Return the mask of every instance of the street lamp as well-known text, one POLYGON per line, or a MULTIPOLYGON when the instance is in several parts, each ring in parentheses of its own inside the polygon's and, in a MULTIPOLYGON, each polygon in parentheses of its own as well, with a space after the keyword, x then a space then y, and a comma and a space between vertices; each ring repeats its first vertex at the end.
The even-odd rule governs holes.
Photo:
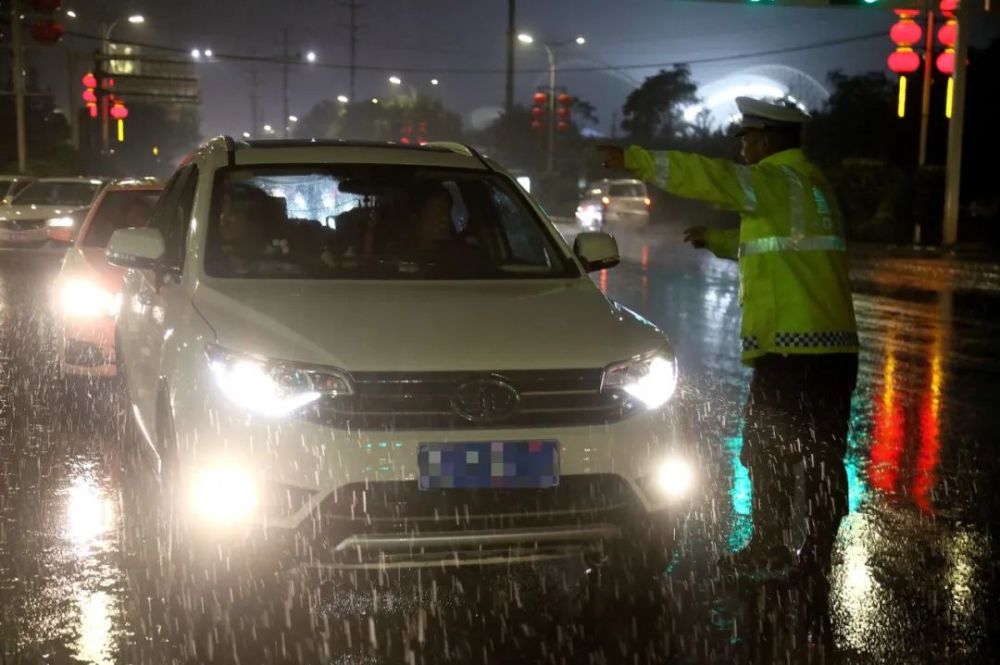
POLYGON ((436 78, 432 78, 430 81, 431 85, 434 86, 435 86, 439 85, 439 80, 436 78))
POLYGON ((337 101, 343 104, 345 104, 349 102, 349 98, 345 95, 342 94, 337 96, 337 101))
POLYGON ((313 51, 308 51, 305 55, 305 59, 310 63, 315 63, 317 59, 317 54, 313 51))
POLYGON ((192 58, 196 60, 200 59, 202 54, 200 50, 201 49, 195 48, 191 50, 190 54, 192 58))
MULTIPOLYGON (((556 49, 563 47, 571 43, 582 45, 586 43, 584 36, 578 36, 573 40, 567 40, 556 42, 545 42, 541 43, 546 52, 548 63, 548 94, 549 118, 547 136, 547 172, 552 173, 554 169, 554 153, 556 114, 556 105, 555 100, 556 94, 556 71, 557 67, 556 54, 556 49)), ((531 45, 535 41, 532 35, 525 33, 520 33, 517 38, 522 44, 531 45)))
POLYGON ((398 76, 390 76, 388 80, 390 84, 398 86, 399 85, 401 85, 402 81, 398 76))
POLYGON ((130 15, 127 20, 133 24, 141 24, 145 22, 144 16, 139 14, 134 15, 130 15))
POLYGON ((296 115, 289 115, 287 120, 291 123, 296 123, 300 120, 299 119, 296 115))
POLYGON ((213 53, 212 49, 205 49, 204 54, 205 58, 211 58, 213 57, 213 53))
MULTIPOLYGON (((110 69, 111 37, 114 29, 123 19, 134 25, 145 23, 145 18, 140 14, 133 14, 127 16, 119 17, 106 26, 102 24, 102 43, 101 47, 103 52, 104 60, 103 68, 110 69)), ((101 126, 102 128, 102 146, 105 151, 109 150, 110 130, 109 126, 110 108, 110 98, 106 92, 102 97, 103 110, 101 126)))

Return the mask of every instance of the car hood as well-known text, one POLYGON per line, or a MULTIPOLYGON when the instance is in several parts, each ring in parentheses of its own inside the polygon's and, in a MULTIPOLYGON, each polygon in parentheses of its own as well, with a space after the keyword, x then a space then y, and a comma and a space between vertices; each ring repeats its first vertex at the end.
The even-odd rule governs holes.
POLYGON ((54 217, 65 216, 82 209, 88 206, 46 205, 8 205, 0 208, 0 221, 15 219, 48 219, 54 217))
POLYGON ((665 337, 654 325, 605 298, 589 280, 520 280, 516 282, 405 282, 214 280, 198 285, 193 304, 216 332, 218 343, 229 350, 261 354, 268 357, 340 367, 352 371, 414 371, 597 368, 665 345, 665 337))

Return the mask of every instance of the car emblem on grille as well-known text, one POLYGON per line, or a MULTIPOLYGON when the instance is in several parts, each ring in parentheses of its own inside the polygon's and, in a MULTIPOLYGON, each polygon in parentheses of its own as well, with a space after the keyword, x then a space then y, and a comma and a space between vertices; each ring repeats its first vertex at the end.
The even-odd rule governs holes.
POLYGON ((502 381, 493 379, 486 379, 467 382, 460 385, 451 400, 451 405, 454 412, 461 417, 471 422, 494 422, 502 420, 512 414, 519 404, 520 397, 517 391, 510 385, 502 381))

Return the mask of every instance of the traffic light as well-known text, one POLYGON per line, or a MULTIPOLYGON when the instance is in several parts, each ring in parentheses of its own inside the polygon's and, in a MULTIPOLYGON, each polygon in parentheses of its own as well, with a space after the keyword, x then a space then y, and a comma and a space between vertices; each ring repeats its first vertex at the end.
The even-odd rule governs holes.
POLYGON ((573 97, 566 92, 562 92, 556 98, 557 103, 556 116, 556 128, 561 131, 567 131, 570 125, 571 108, 573 101, 573 97))
POLYGON ((61 5, 61 0, 30 0, 30 5, 35 15, 29 31, 32 38, 36 41, 43 44, 54 44, 62 38, 64 31, 63 25, 54 19, 53 14, 61 5))
POLYGON ((84 89, 81 96, 92 118, 98 117, 98 103, 96 90, 97 84, 97 80, 95 76, 92 72, 87 72, 81 79, 84 89))
POLYGON ((543 127, 545 123, 545 117, 548 111, 548 94, 541 91, 536 91, 533 96, 533 105, 531 110, 532 118, 531 128, 536 131, 540 131, 543 127))

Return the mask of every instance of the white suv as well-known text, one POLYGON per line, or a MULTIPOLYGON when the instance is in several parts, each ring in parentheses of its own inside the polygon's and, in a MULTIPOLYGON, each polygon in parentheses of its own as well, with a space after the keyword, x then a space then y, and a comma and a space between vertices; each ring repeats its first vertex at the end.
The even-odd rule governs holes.
POLYGON ((571 251, 535 202, 496 164, 458 143, 419 147, 342 142, 240 142, 218 137, 194 152, 170 179, 147 228, 116 230, 106 251, 110 262, 128 268, 117 326, 118 355, 137 429, 138 449, 160 509, 169 500, 178 532, 186 539, 240 542, 266 535, 293 567, 329 570, 504 564, 589 555, 604 561, 617 543, 640 544, 651 562, 670 556, 677 520, 687 513, 699 466, 690 444, 680 436, 669 403, 678 379, 674 357, 664 334, 639 316, 605 298, 586 273, 618 264, 615 239, 600 233, 580 234, 571 251))

